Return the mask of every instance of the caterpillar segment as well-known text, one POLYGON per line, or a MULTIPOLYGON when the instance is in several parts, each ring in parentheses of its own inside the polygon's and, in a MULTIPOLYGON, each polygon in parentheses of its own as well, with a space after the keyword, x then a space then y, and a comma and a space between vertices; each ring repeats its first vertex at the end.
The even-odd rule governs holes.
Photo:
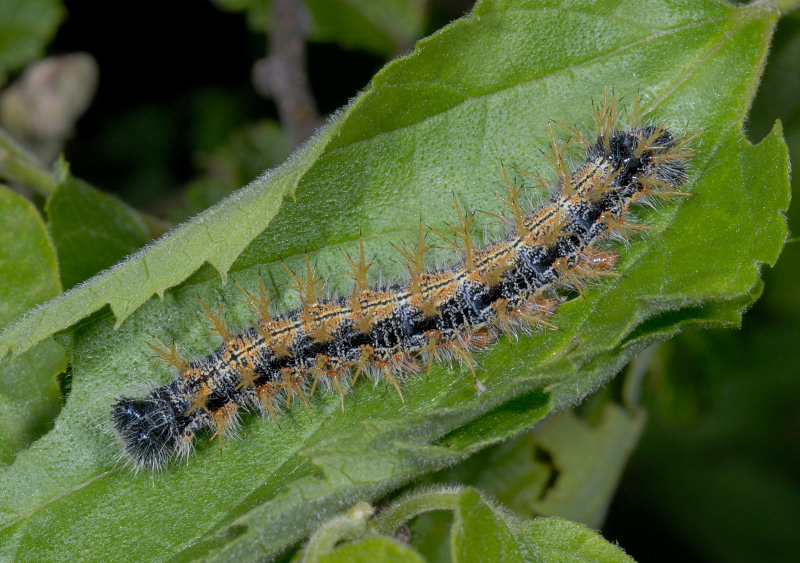
POLYGON ((630 223, 626 215, 632 204, 686 194, 678 189, 687 181, 685 161, 692 156, 687 135, 677 139, 664 126, 639 125, 637 98, 628 128, 618 130, 619 104, 605 94, 602 104, 594 108, 597 133, 593 141, 570 129, 571 141, 585 148, 586 159, 570 172, 564 157, 565 144, 559 144, 550 126, 551 149, 547 155, 558 176, 548 200, 526 213, 518 202, 522 187, 511 182, 502 167, 508 195, 502 198, 512 217, 495 216, 509 223, 508 236, 485 247, 476 246, 469 233, 473 217, 456 202, 458 222, 446 235, 435 233, 450 243, 457 241, 461 259, 452 267, 428 271, 424 258, 430 248, 420 222, 415 246, 396 247, 407 263, 409 282, 378 287, 369 286, 366 275, 372 264, 365 256, 362 242, 357 259, 342 253, 355 284, 350 296, 331 299, 321 299, 322 281, 306 257, 303 277, 288 269, 292 288, 300 294, 301 308, 277 316, 269 313, 270 299, 260 279, 256 294, 239 287, 256 318, 251 328, 234 335, 225 324, 221 307, 216 311, 200 302, 222 346, 205 357, 184 361, 174 344, 153 346, 159 360, 176 367, 179 376, 142 397, 122 397, 112 406, 111 417, 129 459, 139 468, 160 468, 174 455, 187 455, 197 433, 207 428, 218 441, 235 430, 241 409, 256 408, 279 423, 279 409, 299 399, 310 417, 309 400, 321 387, 334 390, 345 408, 346 387, 366 375, 379 378, 403 400, 402 378, 418 373, 429 375, 432 364, 447 357, 470 369, 478 391, 485 388, 476 375, 474 351, 491 346, 501 332, 511 337, 522 327, 554 327, 550 320, 567 292, 583 293, 588 282, 614 276, 618 253, 598 248, 607 238, 624 238, 655 227, 630 223))

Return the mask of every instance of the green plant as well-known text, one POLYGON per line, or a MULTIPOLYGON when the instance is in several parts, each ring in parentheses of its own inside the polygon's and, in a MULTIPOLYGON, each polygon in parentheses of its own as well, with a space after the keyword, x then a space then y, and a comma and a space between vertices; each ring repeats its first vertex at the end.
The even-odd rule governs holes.
MULTIPOLYGON (((30 402, 53 404, 37 397, 70 358, 72 390, 51 430, 25 450, 20 447, 37 432, 13 426, 19 417, 10 417, 6 459, 16 459, 0 471, 0 554, 25 558, 92 558, 256 559, 287 552, 326 520, 359 501, 374 502, 415 481, 515 436, 546 416, 570 407, 600 387, 644 348, 692 326, 739 326, 741 312, 761 294, 760 265, 774 264, 787 234, 783 212, 788 205, 788 156, 779 125, 755 147, 745 140, 741 127, 755 92, 778 13, 769 3, 735 8, 712 1, 683 4, 644 1, 563 6, 533 1, 481 1, 472 14, 427 37, 408 55, 382 68, 366 90, 281 166, 132 256, 10 324, 0 339, 0 353, 19 357, 15 364, 6 356, 2 377, 30 402), (554 319, 560 330, 525 335, 513 346, 502 342, 480 356, 479 375, 489 390, 476 397, 468 372, 437 365, 429 378, 411 378, 404 387, 405 407, 386 388, 356 385, 342 414, 337 397, 324 393, 312 399, 310 420, 298 404, 281 415, 281 427, 252 416, 220 455, 212 443, 201 445, 192 460, 155 475, 133 474, 116 464, 118 448, 107 426, 108 407, 117 395, 173 377, 169 370, 150 361, 151 334, 177 341, 191 355, 205 354, 215 346, 196 299, 225 304, 229 322, 243 327, 250 319, 233 280, 251 289, 263 275, 286 309, 297 305, 295 295, 280 288, 287 279, 282 262, 296 270, 307 252, 335 295, 350 288, 339 249, 353 253, 360 235, 380 271, 391 280, 402 275, 392 245, 411 238, 419 216, 436 229, 452 219, 451 193, 468 209, 499 212, 500 159, 527 170, 544 170, 548 119, 587 129, 591 121, 590 102, 607 85, 628 98, 640 90, 648 117, 703 131, 692 164, 691 198, 647 213, 648 222, 668 228, 628 243, 618 269, 623 276, 563 305, 554 319)), ((47 226, 31 203, 4 190, 3 221, 23 218, 30 235, 10 237, 4 245, 14 266, 36 259, 36 270, 4 278, 5 321, 105 266, 155 233, 148 219, 72 177, 61 163, 45 207, 47 226), (114 221, 74 211, 77 201, 114 221), (94 227, 77 245, 74 236, 94 227)), ((601 393, 575 422, 563 414, 554 433, 567 459, 598 439, 614 452, 587 485, 578 477, 572 491, 585 490, 589 500, 519 502, 521 509, 564 514, 598 526, 642 421, 633 398, 615 407, 601 393)), ((447 493, 455 515, 453 553, 477 558, 470 534, 458 536, 459 525, 497 526, 496 545, 532 557, 529 546, 568 545, 564 558, 597 557, 624 561, 625 555, 577 524, 556 520, 517 521, 469 488, 447 493), (582 553, 584 540, 600 551, 582 553)), ((399 549, 382 535, 340 548, 353 558, 359 550, 399 549)), ((517 480, 541 492, 552 475, 541 462, 517 480)), ((513 456, 535 447, 522 441, 507 451, 489 450, 502 467, 519 467, 513 456)), ((19 167, 30 162, 9 143, 5 152, 19 167)), ((573 477, 584 468, 579 459, 560 469, 573 477)), ((477 231, 492 229, 490 217, 477 215, 477 231)), ((471 471, 472 480, 493 479, 485 467, 471 471)), ((354 519, 372 530, 366 507, 354 519)), ((25 406, 33 426, 45 416, 25 406)))

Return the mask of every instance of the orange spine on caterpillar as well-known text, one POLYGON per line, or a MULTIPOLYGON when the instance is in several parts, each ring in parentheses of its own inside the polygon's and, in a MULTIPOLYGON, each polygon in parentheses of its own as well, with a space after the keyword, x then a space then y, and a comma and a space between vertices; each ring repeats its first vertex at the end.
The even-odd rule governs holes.
POLYGON ((322 382, 338 393, 344 410, 345 388, 364 374, 382 379, 402 396, 400 376, 424 371, 444 356, 454 357, 471 369, 478 391, 484 390, 474 371, 473 350, 491 345, 500 331, 510 336, 517 327, 535 325, 552 326, 548 320, 564 297, 558 292, 565 288, 581 292, 586 280, 613 276, 618 254, 597 247, 612 234, 627 238, 630 233, 654 227, 629 223, 626 216, 631 205, 650 196, 661 198, 687 194, 676 189, 687 180, 685 162, 692 154, 686 134, 677 139, 662 125, 639 125, 637 98, 625 128, 618 129, 619 102, 604 94, 602 105, 593 107, 597 130, 593 142, 566 127, 572 139, 586 151, 586 159, 570 172, 564 158, 565 145, 559 145, 550 126, 551 154, 547 155, 558 175, 548 200, 526 214, 519 204, 520 187, 512 183, 503 169, 508 195, 502 199, 512 214, 510 232, 504 239, 484 247, 476 246, 470 236, 471 217, 455 202, 460 225, 451 228, 460 244, 461 260, 451 268, 426 271, 423 258, 429 249, 420 224, 416 246, 396 248, 408 260, 409 282, 373 288, 367 284, 367 272, 373 263, 365 259, 362 243, 357 261, 344 254, 355 285, 350 297, 320 299, 320 279, 306 258, 306 276, 288 272, 302 303, 300 309, 277 316, 269 315, 269 296, 261 282, 257 296, 240 287, 257 318, 252 327, 236 335, 230 331, 218 311, 201 302, 214 331, 224 340, 220 348, 202 359, 187 361, 180 356, 174 344, 154 346, 158 359, 176 367, 179 376, 140 398, 120 397, 112 407, 111 419, 130 460, 138 467, 159 468, 175 454, 189 454, 196 433, 208 427, 218 439, 235 430, 240 408, 256 408, 279 422, 278 407, 298 398, 308 411, 308 401, 322 382))

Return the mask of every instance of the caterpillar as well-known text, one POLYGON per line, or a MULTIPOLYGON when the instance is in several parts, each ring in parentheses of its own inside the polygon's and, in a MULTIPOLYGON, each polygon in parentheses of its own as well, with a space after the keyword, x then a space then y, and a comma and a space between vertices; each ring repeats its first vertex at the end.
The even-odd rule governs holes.
MULTIPOLYGON (((649 200, 687 194, 677 189, 687 181, 686 161, 694 155, 686 132, 678 139, 663 125, 640 125, 638 95, 623 129, 616 126, 622 115, 619 101, 604 93, 602 104, 592 106, 597 129, 593 140, 557 123, 570 134, 566 143, 559 144, 550 125, 551 154, 545 154, 555 168, 557 180, 549 183, 537 176, 539 185, 550 189, 550 198, 528 213, 520 205, 521 186, 511 182, 503 168, 508 195, 502 199, 510 210, 508 234, 499 241, 480 248, 473 243, 469 229, 471 220, 455 201, 460 227, 451 227, 460 243, 461 257, 452 267, 428 271, 423 258, 429 249, 420 224, 416 246, 397 248, 408 262, 409 281, 370 288, 366 275, 373 262, 366 261, 362 242, 357 261, 345 254, 355 284, 351 295, 328 299, 319 297, 320 280, 306 257, 306 277, 299 276, 287 269, 303 305, 298 310, 271 316, 269 296, 261 282, 256 295, 240 287, 257 318, 252 326, 237 335, 229 331, 222 317, 222 307, 215 312, 201 300, 205 313, 223 344, 204 358, 188 361, 179 356, 176 345, 152 344, 158 359, 177 367, 178 377, 140 397, 120 397, 113 405, 110 417, 128 460, 138 468, 159 469, 174 456, 189 456, 197 433, 208 427, 219 440, 236 429, 240 410, 254 408, 278 421, 277 407, 296 398, 306 405, 320 383, 338 392, 344 409, 345 388, 363 375, 384 379, 402 398, 401 377, 423 371, 446 356, 473 366, 472 350, 490 346, 501 332, 511 337, 518 328, 538 325, 551 326, 549 320, 567 294, 581 293, 587 281, 615 275, 618 252, 600 249, 602 241, 654 227, 630 223, 626 216, 631 205, 649 200), (570 173, 563 154, 569 143, 576 143, 585 150, 585 160, 570 173)), ((472 369, 478 393, 484 388, 472 369)))

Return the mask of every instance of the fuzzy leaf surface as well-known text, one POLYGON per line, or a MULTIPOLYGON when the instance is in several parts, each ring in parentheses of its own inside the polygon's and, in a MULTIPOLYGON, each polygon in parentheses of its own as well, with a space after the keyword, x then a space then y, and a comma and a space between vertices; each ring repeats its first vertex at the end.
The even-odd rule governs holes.
MULTIPOLYGON (((384 67, 367 90, 287 164, 61 301, 44 308, 3 336, 4 345, 21 350, 109 302, 117 318, 99 315, 74 330, 73 390, 53 430, 0 472, 0 557, 105 560, 124 552, 131 559, 250 560, 277 554, 304 537, 322 520, 361 499, 372 500, 426 473, 446 467, 531 425, 551 411, 573 404, 601 385, 650 342, 669 337, 683 326, 733 326, 759 292, 759 265, 775 263, 787 233, 782 211, 788 206, 788 160, 779 125, 755 147, 740 130, 758 81, 777 13, 769 3, 737 8, 710 1, 687 3, 643 0, 551 3, 532 1, 482 1, 472 16, 458 21, 420 42, 413 53, 384 67), (206 354, 216 347, 196 299, 225 304, 229 325, 242 327, 252 320, 230 278, 223 284, 208 265, 170 292, 205 260, 251 290, 261 274, 282 309, 299 305, 297 296, 282 286, 289 280, 282 263, 299 272, 307 252, 332 294, 346 294, 350 288, 340 249, 354 256, 360 235, 384 280, 403 277, 392 245, 413 239, 419 218, 441 231, 454 219, 453 194, 466 210, 502 211, 494 193, 503 191, 500 160, 530 171, 546 171, 547 121, 551 119, 586 130, 592 125, 590 101, 601 96, 605 84, 630 101, 638 89, 647 118, 678 131, 706 131, 695 143, 689 188, 695 196, 637 212, 637 220, 665 228, 620 246, 619 277, 588 289, 583 296, 563 304, 552 320, 560 329, 521 336, 512 347, 505 340, 479 355, 478 373, 488 390, 477 397, 468 369, 436 365, 429 378, 411 378, 403 386, 404 406, 392 389, 360 383, 351 391, 342 414, 337 394, 321 392, 310 401, 311 420, 297 403, 280 416, 281 424, 246 416, 241 433, 221 450, 201 435, 195 457, 155 475, 129 472, 115 463, 120 450, 107 421, 110 405, 120 394, 139 394, 175 375, 150 359, 150 334, 177 343, 189 357, 206 354), (146 300, 152 293, 164 293, 164 300, 146 300)), ((475 233, 493 229, 490 217, 477 214, 475 233)), ((435 258, 443 264, 455 259, 442 250, 435 258)))
POLYGON ((632 563, 633 559, 618 547, 612 544, 590 529, 575 523, 558 518, 551 517, 519 522, 510 526, 519 544, 527 550, 528 556, 525 560, 539 563, 562 562, 577 563, 632 563))
POLYGON ((467 487, 458 497, 451 534, 451 554, 454 562, 504 561, 575 562, 629 563, 634 561, 619 548, 606 541, 597 533, 581 525, 557 518, 538 518, 524 521, 485 502, 476 490, 467 487))

